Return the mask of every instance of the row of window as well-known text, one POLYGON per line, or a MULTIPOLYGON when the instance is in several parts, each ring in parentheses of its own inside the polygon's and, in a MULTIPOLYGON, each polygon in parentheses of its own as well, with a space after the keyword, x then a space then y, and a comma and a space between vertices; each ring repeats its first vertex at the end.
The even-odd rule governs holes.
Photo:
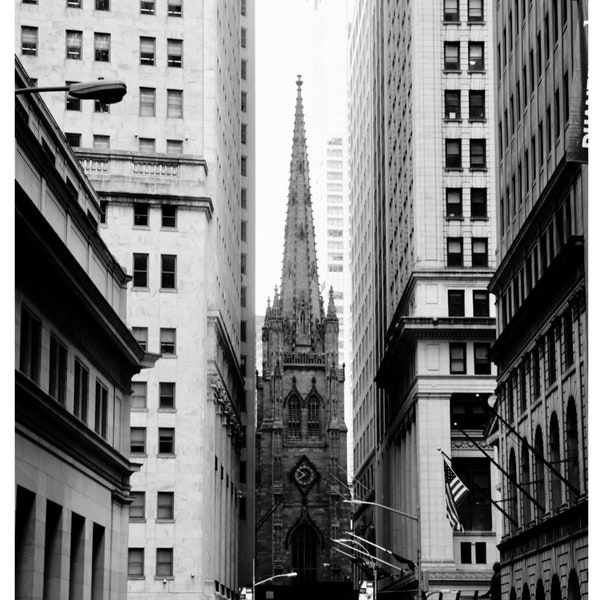
MULTIPOLYGON (((302 400, 296 396, 291 396, 287 402, 287 433, 289 439, 298 440, 302 439, 302 420, 303 422, 302 400)), ((306 401, 306 432, 309 439, 318 439, 320 435, 320 403, 318 398, 313 396, 306 401)))
MULTIPOLYGON (((467 343, 449 343, 450 368, 450 374, 467 374, 467 343)), ((489 357, 489 353, 491 345, 488 343, 473 343, 474 355, 474 374, 479 375, 487 375, 491 374, 491 363, 489 357)))
MULTIPOLYGON (((159 382, 159 398, 158 406, 159 410, 175 410, 176 406, 175 400, 176 382, 159 382)), ((147 382, 140 382, 136 381, 132 382, 131 407, 134 410, 145 410, 147 407, 147 390, 148 386, 147 382)))
MULTIPOLYGON (((161 264, 161 270, 160 289, 176 289, 177 261, 177 255, 160 254, 161 264)), ((133 288, 147 288, 149 277, 149 254, 133 253, 133 288)))
MULTIPOLYGON (((183 0, 168 0, 167 5, 167 16, 182 17, 182 6, 183 0)), ((155 0, 140 0, 140 14, 155 14, 155 0)), ((94 10, 110 11, 110 0, 93 0, 94 10)), ((83 0, 66 0, 66 7, 83 9, 83 0)), ((38 0, 22 0, 22 4, 38 4, 38 0)))
MULTIPOLYGON (((155 577, 160 578, 169 577, 173 577, 173 548, 156 548, 155 577)), ((128 553, 128 578, 132 579, 143 578, 145 574, 144 564, 145 560, 145 548, 129 548, 128 553)))
MULTIPOLYGON (((447 266, 452 267, 461 267, 465 266, 463 244, 463 238, 457 237, 449 237, 447 240, 447 266)), ((471 267, 488 267, 488 238, 471 238, 471 267)))
MULTIPOLYGON (((176 328, 160 328, 159 333, 159 344, 161 356, 176 356, 176 328)), ((148 351, 148 327, 132 327, 132 334, 142 349, 148 351)))
MULTIPOLYGON (((486 155, 486 139, 470 139, 469 148, 469 168, 473 170, 479 170, 487 168, 486 155)), ((462 139, 445 139, 445 168, 454 170, 463 168, 462 157, 462 139)))
MULTIPOLYGON (((102 438, 107 438, 108 414, 108 387, 96 376, 94 390, 94 403, 92 407, 90 400, 90 381, 89 370, 79 358, 73 357, 73 413, 86 424, 90 424, 93 414, 93 428, 102 438)), ((42 323, 28 308, 22 307, 21 312, 20 337, 20 351, 19 368, 26 376, 39 385, 41 377, 42 347, 42 323)), ((62 405, 66 407, 67 384, 69 357, 67 347, 55 334, 51 332, 49 348, 49 367, 48 394, 62 405)))
MULTIPOLYGON (((483 22, 483 0, 468 0, 467 15, 467 19, 469 23, 479 22, 483 22)), ((444 0, 444 22, 456 22, 460 21, 460 11, 459 7, 460 3, 459 0, 444 0)))
MULTIPOLYGON (((444 70, 447 71, 459 72, 461 69, 461 60, 460 56, 461 42, 451 41, 453 42, 444 42, 444 70)), ((468 42, 468 72, 481 72, 485 70, 484 55, 484 42, 468 42)))
MULTIPOLYGON (((465 290, 448 290, 448 315, 451 317, 465 317, 465 290)), ((489 317, 489 292, 486 290, 473 290, 472 295, 473 317, 489 317)))
MULTIPOLYGON (((173 205, 164 204, 160 206, 161 214, 161 228, 173 229, 177 227, 177 207, 173 205)), ((150 205, 146 203, 135 203, 134 206, 133 225, 136 227, 149 227, 149 221, 150 205)))
MULTIPOLYGON (((167 457, 175 457, 175 428, 158 427, 158 456, 167 457)), ((147 456, 147 431, 146 427, 130 427, 130 455, 147 456)))
MULTIPOLYGON (((468 95, 468 118, 472 121, 480 121, 485 119, 485 90, 469 90, 468 95)), ((444 95, 444 115, 447 120, 460 120, 462 115, 461 106, 461 90, 445 90, 444 95)))
MULTIPOLYGON (((174 506, 174 492, 163 492, 157 492, 156 505, 156 521, 172 521, 175 519, 174 506)), ((144 522, 146 519, 146 493, 142 491, 131 491, 132 501, 129 512, 129 520, 133 522, 144 522)))
MULTIPOLYGON (((487 188, 470 188, 470 218, 487 218, 487 188)), ((446 214, 447 218, 463 218, 463 192, 462 188, 446 188, 446 214)))

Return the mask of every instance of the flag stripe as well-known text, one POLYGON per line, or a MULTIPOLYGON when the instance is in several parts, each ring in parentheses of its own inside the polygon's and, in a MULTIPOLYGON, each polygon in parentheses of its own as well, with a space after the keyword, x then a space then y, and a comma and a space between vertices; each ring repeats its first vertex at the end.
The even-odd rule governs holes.
POLYGON ((465 531, 460 521, 457 510, 457 505, 465 496, 468 492, 468 489, 458 477, 451 467, 450 461, 444 456, 444 470, 446 505, 446 515, 453 529, 459 531, 465 531))

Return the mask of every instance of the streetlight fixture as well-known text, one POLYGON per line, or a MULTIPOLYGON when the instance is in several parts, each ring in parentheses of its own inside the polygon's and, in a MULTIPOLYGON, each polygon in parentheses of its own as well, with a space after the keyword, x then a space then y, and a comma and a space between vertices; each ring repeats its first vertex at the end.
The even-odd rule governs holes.
POLYGON ((268 578, 262 580, 258 582, 253 581, 252 588, 252 600, 255 600, 255 590, 256 586, 266 583, 277 578, 287 577, 290 578, 297 576, 297 572, 291 572, 287 573, 274 575, 268 578))
POLYGON ((343 545, 350 543, 355 544, 361 548, 364 553, 369 556, 373 573, 373 600, 377 600, 377 566, 375 560, 373 556, 366 546, 357 540, 348 538, 341 538, 339 539, 332 539, 333 542, 339 543, 343 545))
POLYGON ((56 91, 65 91, 74 98, 79 99, 90 99, 97 100, 106 104, 112 104, 120 102, 128 91, 125 83, 119 80, 111 80, 100 79, 90 82, 73 83, 69 85, 61 86, 32 87, 20 88, 15 90, 15 95, 38 93, 56 91))

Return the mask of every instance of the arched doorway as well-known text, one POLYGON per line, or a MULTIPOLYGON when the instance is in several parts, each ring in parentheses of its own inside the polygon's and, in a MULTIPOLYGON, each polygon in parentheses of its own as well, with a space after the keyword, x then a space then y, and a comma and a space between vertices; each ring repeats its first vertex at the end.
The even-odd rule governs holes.
POLYGON ((535 600, 546 600, 545 597, 545 592, 543 583, 544 582, 540 579, 539 578, 536 585, 535 600))
POLYGON ((318 558, 318 551, 319 541, 317 533, 308 523, 302 523, 296 528, 291 537, 290 543, 292 552, 292 570, 297 573, 296 581, 303 582, 311 582, 316 581, 318 558))
POLYGON ((568 585, 568 593, 567 600, 581 600, 581 596, 578 578, 578 576, 575 570, 572 568, 569 574, 568 585))
POLYGON ((528 584, 524 584, 522 592, 522 600, 530 600, 530 594, 528 584))
POLYGON ((558 575, 554 574, 552 578, 551 583, 551 600, 562 600, 560 580, 558 575))

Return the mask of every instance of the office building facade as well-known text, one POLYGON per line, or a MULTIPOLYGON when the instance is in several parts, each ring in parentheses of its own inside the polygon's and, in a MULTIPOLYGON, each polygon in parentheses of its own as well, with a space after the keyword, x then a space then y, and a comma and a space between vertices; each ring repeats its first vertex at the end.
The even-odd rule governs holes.
POLYGON ((45 85, 102 78, 125 80, 129 94, 117 105, 79 102, 58 94, 49 104, 100 196, 103 210, 100 228, 104 240, 133 277, 129 295, 127 322, 141 345, 161 355, 154 369, 134 378, 131 423, 131 457, 142 466, 132 479, 128 592, 132 598, 195 593, 204 598, 232 598, 252 577, 250 556, 253 542, 253 446, 254 372, 254 2, 220 2, 71 0, 61 4, 17 3, 17 50, 33 77, 45 85))
POLYGON ((507 511, 500 549, 502 594, 508 598, 568 598, 574 600, 588 597, 588 467, 587 386, 587 293, 586 260, 588 190, 586 124, 587 42, 586 37, 587 2, 499 2, 495 8, 496 70, 498 74, 497 103, 497 131, 498 267, 490 288, 496 298, 498 336, 492 350, 498 369, 496 420, 499 459, 507 475, 502 478, 502 493, 507 511))

